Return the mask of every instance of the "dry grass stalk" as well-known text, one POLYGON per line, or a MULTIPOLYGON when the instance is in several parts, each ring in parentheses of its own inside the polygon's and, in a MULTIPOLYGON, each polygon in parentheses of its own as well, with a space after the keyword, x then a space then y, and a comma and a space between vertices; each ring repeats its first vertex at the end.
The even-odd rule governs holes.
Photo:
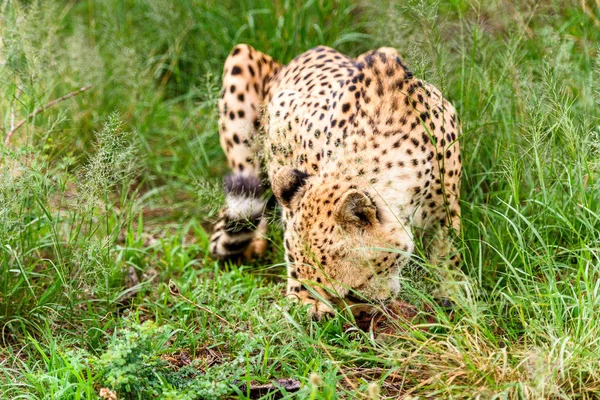
POLYGON ((65 100, 75 96, 91 88, 93 85, 87 85, 83 87, 51 101, 40 107, 36 109, 32 112, 25 118, 14 125, 14 113, 13 116, 13 121, 11 121, 11 128, 6 137, 4 145, 6 146, 8 145, 15 131, 25 124, 29 120, 49 108, 65 100))

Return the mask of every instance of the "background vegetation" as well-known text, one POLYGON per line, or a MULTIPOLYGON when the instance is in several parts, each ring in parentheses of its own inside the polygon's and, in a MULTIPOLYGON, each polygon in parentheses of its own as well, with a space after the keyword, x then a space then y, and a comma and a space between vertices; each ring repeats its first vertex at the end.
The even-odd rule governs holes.
MULTIPOLYGON (((307 0, 193 0, 9 1, 0 2, 0 113, 3 141, 16 123, 51 100, 89 84, 92 88, 31 118, 0 149, 0 395, 5 398, 132 398, 248 398, 248 385, 291 377, 303 383, 299 393, 283 396, 315 399, 423 397, 444 398, 596 398, 600 396, 600 237, 600 7, 597 1, 418 0, 379 2, 307 0), (314 45, 326 44, 354 56, 376 46, 395 46, 417 75, 437 85, 458 109, 465 127, 462 142, 464 158, 462 251, 468 281, 456 296, 454 318, 437 309, 434 323, 400 321, 385 339, 357 329, 342 315, 319 324, 307 320, 305 310, 283 299, 281 252, 275 229, 270 258, 252 265, 219 265, 207 255, 207 231, 221 200, 220 181, 227 168, 218 143, 216 106, 222 64, 230 48, 244 41, 284 62, 314 45)), ((412 293, 426 303, 427 294, 412 293)))

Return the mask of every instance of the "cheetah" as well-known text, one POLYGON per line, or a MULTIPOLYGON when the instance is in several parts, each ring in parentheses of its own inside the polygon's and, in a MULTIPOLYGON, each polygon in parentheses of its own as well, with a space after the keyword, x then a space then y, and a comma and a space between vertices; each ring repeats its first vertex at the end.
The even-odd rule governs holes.
POLYGON ((379 48, 352 59, 329 47, 320 46, 301 54, 285 66, 244 43, 233 48, 224 65, 223 88, 219 103, 219 124, 220 142, 232 171, 224 180, 226 202, 220 213, 210 241, 210 252, 218 259, 261 256, 266 248, 267 218, 265 212, 269 206, 269 187, 280 205, 284 234, 285 259, 287 266, 287 293, 308 305, 310 313, 317 318, 334 312, 333 306, 362 299, 387 302, 399 292, 399 274, 415 250, 416 235, 427 238, 427 255, 429 263, 442 266, 443 276, 457 269, 461 261, 450 237, 460 229, 460 180, 462 172, 458 139, 461 128, 454 108, 435 86, 415 78, 394 48, 379 48))

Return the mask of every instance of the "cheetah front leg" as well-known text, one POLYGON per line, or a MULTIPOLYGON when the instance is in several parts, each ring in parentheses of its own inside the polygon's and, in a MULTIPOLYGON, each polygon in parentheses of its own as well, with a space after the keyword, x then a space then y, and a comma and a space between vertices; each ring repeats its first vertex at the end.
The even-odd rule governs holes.
POLYGON ((220 143, 232 171, 225 179, 226 202, 219 214, 218 220, 213 229, 210 246, 211 255, 222 260, 243 255, 246 259, 262 255, 266 248, 267 221, 264 215, 266 204, 260 170, 261 162, 258 152, 257 133, 260 126, 260 111, 263 100, 268 91, 269 82, 281 67, 272 58, 247 45, 239 45, 233 48, 224 65, 222 97, 219 102, 219 123, 220 143))

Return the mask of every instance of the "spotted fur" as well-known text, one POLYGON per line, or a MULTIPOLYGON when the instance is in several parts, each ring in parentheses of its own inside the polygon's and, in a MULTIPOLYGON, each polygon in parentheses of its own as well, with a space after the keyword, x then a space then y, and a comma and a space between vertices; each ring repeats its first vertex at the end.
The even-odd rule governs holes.
POLYGON ((435 87, 414 77, 395 50, 383 47, 353 59, 322 46, 309 50, 283 66, 247 45, 237 45, 225 63, 222 97, 219 104, 221 143, 233 173, 225 180, 238 185, 228 184, 227 201, 211 239, 211 251, 216 257, 227 258, 243 253, 247 256, 264 253, 266 232, 264 187, 269 185, 281 205, 288 276, 287 293, 310 305, 316 317, 333 310, 323 300, 335 303, 359 295, 372 300, 385 300, 397 295, 399 271, 408 261, 415 248, 415 234, 429 238, 428 254, 430 263, 455 267, 460 263, 448 231, 460 229, 459 193, 462 170, 458 139, 460 127, 454 108, 435 87), (236 231, 230 227, 236 224, 246 228, 236 231))

